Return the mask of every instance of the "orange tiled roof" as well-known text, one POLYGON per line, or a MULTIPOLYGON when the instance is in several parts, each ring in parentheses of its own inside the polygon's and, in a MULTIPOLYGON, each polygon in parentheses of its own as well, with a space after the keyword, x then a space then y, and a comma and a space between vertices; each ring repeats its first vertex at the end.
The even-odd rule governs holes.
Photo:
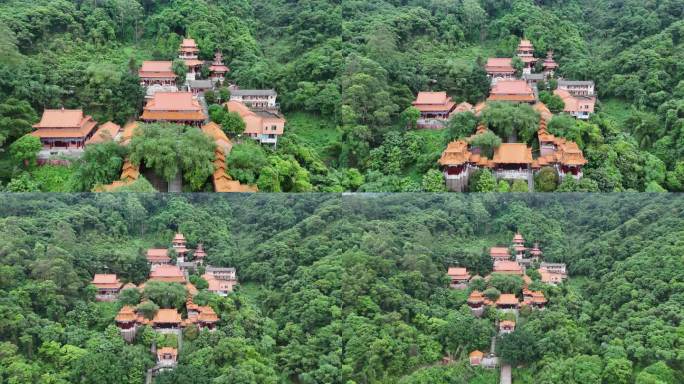
POLYGON ((478 290, 473 290, 470 294, 467 300, 468 303, 480 303, 484 301, 484 297, 481 292, 477 291, 478 290))
POLYGON ((550 120, 553 116, 553 115, 546 105, 542 102, 538 102, 533 106, 534 110, 538 112, 543 120, 546 121, 550 120))
POLYGON ((444 166, 451 165, 459 165, 464 164, 469 161, 471 154, 468 149, 468 145, 464 140, 460 140, 450 142, 447 147, 442 154, 441 158, 439 160, 439 164, 444 166))
POLYGON ((520 49, 533 49, 533 46, 530 40, 525 39, 521 39, 521 40, 518 47, 520 49))
POLYGON ((39 123, 32 126, 37 130, 29 134, 33 136, 41 138, 83 138, 89 135, 95 128, 97 124, 90 115, 85 117, 82 110, 70 110, 61 109, 57 110, 45 110, 39 123))
POLYGON ((560 162, 565 165, 583 165, 587 163, 586 159, 584 157, 582 152, 576 143, 571 141, 568 141, 560 145, 559 149, 560 157, 560 162))
POLYGON ((137 316, 132 306, 124 305, 119 311, 115 319, 116 322, 128 322, 135 321, 137 320, 137 316))
POLYGON ((194 39, 190 38, 184 38, 181 43, 181 48, 187 49, 191 49, 198 50, 197 47, 197 45, 194 39))
POLYGON ((204 64, 204 62, 200 60, 194 59, 185 59, 184 61, 187 67, 195 67, 204 64))
POLYGON ((171 61, 143 61, 142 65, 139 71, 139 78, 166 78, 175 79, 176 75, 173 71, 171 61))
POLYGON ((509 101, 530 102, 535 101, 534 93, 525 80, 500 80, 492 87, 488 101, 509 101))
POLYGON ((495 305, 515 305, 519 304, 519 300, 517 298, 514 294, 501 294, 497 300, 495 305))
POLYGON ((91 283, 93 285, 99 288, 120 288, 122 284, 117 278, 117 274, 95 274, 91 283))
POLYGON ((493 271, 495 273, 509 273, 518 274, 522 275, 523 273, 522 269, 518 263, 514 261, 495 261, 493 271))
POLYGON ((277 135, 282 135, 286 120, 279 115, 268 113, 258 113, 251 110, 243 103, 236 101, 229 101, 223 105, 231 112, 239 114, 245 123, 245 134, 263 134, 266 127, 271 126, 275 126, 276 130, 269 130, 265 133, 277 135))
POLYGON ((153 262, 167 262, 171 260, 169 256, 168 255, 168 249, 164 248, 159 249, 155 248, 151 248, 153 249, 148 249, 146 254, 147 258, 148 261, 153 262))
POLYGON ((217 315, 214 311, 210 306, 201 306, 198 308, 200 313, 198 317, 198 321, 204 322, 211 323, 217 322, 219 319, 217 315))
POLYGON ((193 98, 192 92, 156 92, 152 99, 148 101, 143 111, 142 120, 157 120, 180 121, 204 121, 207 117, 203 111, 199 102, 193 98))
POLYGON ((151 323, 155 324, 164 323, 176 324, 180 324, 182 320, 180 315, 176 309, 159 309, 151 323))
POLYGON ((100 126, 94 135, 84 143, 87 144, 92 144, 101 143, 107 141, 111 141, 117 136, 121 129, 120 126, 110 121, 109 121, 101 125, 100 126))
POLYGON ((123 131, 121 138, 121 144, 124 145, 128 144, 136 132, 137 127, 138 129, 139 123, 134 121, 135 122, 130 122, 125 125, 123 131))
POLYGON ((476 351, 472 351, 469 355, 469 358, 482 358, 484 355, 484 353, 478 350, 474 350, 476 351))
POLYGON ((185 276, 178 266, 174 265, 163 264, 158 266, 151 271, 150 274, 149 280, 153 281, 172 282, 185 283, 185 276))
POLYGON ((189 112, 165 111, 149 111, 145 110, 141 116, 141 119, 147 121, 203 121, 207 118, 201 111, 189 112))
POLYGON ((466 268, 458 267, 449 267, 448 270, 447 275, 453 278, 458 279, 468 279, 470 278, 470 274, 468 273, 466 268))
POLYGON ((89 116, 84 116, 83 110, 53 109, 55 110, 47 109, 43 112, 41 120, 38 124, 33 125, 34 128, 73 128, 80 129, 84 122, 89 116))
POLYGON ((487 72, 492 73, 508 73, 512 74, 516 72, 512 65, 512 58, 489 58, 486 64, 485 68, 487 72))
POLYGON ((175 360, 177 359, 177 353, 178 353, 177 349, 170 347, 162 347, 164 348, 159 348, 157 351, 157 356, 159 360, 163 359, 165 355, 171 355, 172 359, 175 360))
POLYGON ((503 143, 495 149, 492 162, 496 164, 531 164, 533 160, 532 157, 531 148, 527 147, 525 143, 503 143))
POLYGON ((510 256, 510 253, 508 247, 491 247, 490 250, 490 256, 495 257, 499 257, 506 256, 506 257, 510 256))

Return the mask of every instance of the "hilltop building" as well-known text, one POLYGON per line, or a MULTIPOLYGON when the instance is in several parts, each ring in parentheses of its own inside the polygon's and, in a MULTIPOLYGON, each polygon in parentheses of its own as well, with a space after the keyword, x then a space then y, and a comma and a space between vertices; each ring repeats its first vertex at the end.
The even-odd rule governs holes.
POLYGON ((156 92, 152 99, 148 101, 141 116, 141 120, 145 122, 168 122, 189 125, 200 125, 207 120, 207 116, 199 102, 193 96, 191 92, 156 92))
POLYGON ((172 247, 177 255, 177 262, 185 262, 185 257, 189 250, 186 247, 187 241, 182 233, 176 233, 172 241, 172 247))
POLYGON ((160 265, 152 269, 150 273, 149 281, 170 282, 174 282, 184 284, 186 283, 186 278, 184 273, 178 266, 169 264, 160 265))
POLYGON ((115 322, 118 329, 121 335, 127 342, 131 342, 134 340, 138 325, 138 317, 135 312, 133 307, 127 305, 122 307, 118 313, 115 318, 115 322))
POLYGON ((256 109, 251 109, 241 102, 237 101, 233 101, 231 95, 231 101, 224 104, 228 111, 238 113, 245 123, 245 129, 244 134, 263 144, 270 144, 277 145, 278 137, 284 133, 284 128, 286 121, 280 114, 273 111, 256 109))
POLYGON ((122 286, 122 284, 118 279, 116 274, 95 274, 91 283, 91 284, 97 288, 96 297, 96 301, 112 301, 117 299, 122 286))
POLYGON ((507 247, 491 247, 489 252, 491 257, 494 262, 499 261, 506 261, 510 259, 510 255, 509 248, 507 247))
POLYGON ((500 79, 509 80, 515 78, 515 70, 512 64, 512 58, 489 58, 486 64, 485 69, 489 77, 491 78, 492 84, 496 84, 500 79))
POLYGON ((592 81, 573 81, 561 79, 557 81, 558 83, 557 89, 567 91, 571 95, 577 97, 590 97, 595 96, 595 83, 592 81))
POLYGON ((232 101, 242 103, 251 109, 279 110, 279 106, 277 102, 277 93, 274 89, 262 90, 239 89, 238 87, 231 87, 230 90, 231 93, 229 101, 232 101))
POLYGON ((207 290, 220 296, 226 296, 231 292, 238 283, 235 268, 214 267, 208 266, 205 271, 205 273, 202 277, 208 282, 208 286, 207 290))
POLYGON ((469 355, 469 361, 471 366, 480 366, 482 362, 483 356, 484 358, 484 353, 478 350, 474 350, 476 351, 472 351, 469 355))
POLYGON ((520 264, 515 261, 495 261, 493 268, 493 273, 507 274, 514 275, 522 276, 524 273, 524 269, 520 264))
POLYGON ((456 103, 444 92, 419 92, 415 101, 411 102, 413 106, 420 111, 420 116, 417 122, 418 128, 443 128, 454 111, 456 107, 456 103))
POLYGON ((168 249, 164 248, 153 248, 147 250, 146 256, 147 260, 153 270, 157 266, 163 265, 170 264, 171 260, 168 254, 168 249))
POLYGON ((179 49, 179 58, 184 61, 188 70, 186 77, 187 80, 196 80, 197 73, 199 73, 200 67, 205 63, 198 59, 199 49, 194 39, 188 38, 182 39, 179 49))
POLYGON ((554 51, 550 50, 547 52, 547 56, 543 63, 543 73, 546 78, 553 77, 555 74, 556 69, 557 71, 558 66, 553 57, 553 52, 554 51))
POLYGON ((512 333, 515 329, 515 325, 516 325, 515 321, 507 320, 502 320, 504 321, 499 322, 499 333, 500 335, 512 333))
POLYGON ((461 289, 466 288, 469 281, 471 277, 466 268, 456 267, 449 267, 447 274, 451 280, 450 287, 456 289, 461 289))
POLYGON ((121 127, 118 125, 110 121, 108 121, 98 127, 97 131, 85 142, 85 146, 102 143, 118 139, 121 132, 121 127))
POLYGON ((473 290, 470 294, 467 300, 467 304, 471 309, 472 314, 478 317, 482 315, 484 311, 485 299, 481 292, 477 291, 478 290, 473 290))
POLYGON ((138 73, 141 86, 148 87, 155 85, 162 86, 169 86, 176 87, 176 75, 173 70, 171 61, 143 61, 142 65, 138 73))
POLYGON ((466 189, 471 174, 478 169, 490 169, 497 180, 520 180, 527 181, 529 188, 533 189, 533 175, 543 167, 552 167, 557 173, 561 180, 567 177, 574 177, 577 181, 583 176, 582 169, 586 162, 582 152, 576 143, 562 138, 558 138, 548 133, 546 120, 542 117, 538 134, 540 146, 539 156, 535 159, 532 154, 532 149, 521 143, 504 143, 494 150, 492 160, 481 154, 479 148, 471 146, 468 141, 478 134, 488 132, 484 126, 479 126, 476 135, 464 140, 456 140, 448 144, 438 162, 442 167, 448 190, 461 192, 466 189))
POLYGON ((554 90, 554 94, 562 99, 565 105, 563 111, 564 112, 578 119, 587 120, 595 112, 596 96, 588 96, 574 95, 566 89, 559 89, 554 90))
POLYGON ((43 145, 43 150, 39 155, 39 160, 47 160, 51 155, 64 154, 69 154, 80 155, 87 141, 93 136, 97 123, 90 115, 84 115, 83 110, 69 110, 63 109, 47 109, 44 111, 40 122, 34 125, 35 131, 29 134, 33 136, 38 137, 43 145))
POLYGON ((531 104, 535 103, 537 99, 533 90, 525 80, 509 80, 507 79, 498 81, 494 84, 490 92, 490 95, 486 101, 503 101, 519 103, 526 103, 531 104))
POLYGON ((528 74, 532 73, 532 70, 537 60, 534 57, 534 45, 528 40, 522 39, 519 44, 516 53, 523 63, 523 73, 528 74))
POLYGON ((225 77, 230 70, 223 62, 223 54, 218 50, 215 54, 213 62, 209 68, 211 76, 211 81, 217 82, 221 84, 225 81, 225 77))
POLYGON ((175 368, 177 365, 177 357, 178 353, 177 349, 170 347, 164 347, 157 350, 157 366, 161 368, 160 370, 171 369, 175 368))

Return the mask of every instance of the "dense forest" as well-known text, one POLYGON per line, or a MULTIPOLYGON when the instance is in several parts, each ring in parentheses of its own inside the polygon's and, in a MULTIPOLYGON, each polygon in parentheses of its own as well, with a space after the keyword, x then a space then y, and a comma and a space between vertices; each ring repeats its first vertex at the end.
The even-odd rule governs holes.
POLYGON ((496 352, 513 367, 513 383, 675 384, 684 381, 682 325, 684 292, 684 197, 660 194, 412 195, 194 195, 114 194, 60 195, 4 194, 0 214, 0 381, 8 383, 142 383, 145 370, 154 364, 145 333, 130 344, 123 341, 112 321, 122 302, 96 302, 89 283, 94 273, 114 272, 125 282, 140 283, 148 273, 143 249, 166 244, 180 227, 191 245, 203 241, 211 265, 236 267, 241 284, 227 298, 200 292, 196 299, 210 305, 221 318, 216 332, 186 330, 177 368, 155 377, 155 383, 425 383, 498 383, 498 371, 469 367, 468 351, 487 348, 494 333, 494 313, 476 319, 465 304, 468 291, 448 288, 447 267, 457 263, 483 275, 492 269, 486 247, 508 243, 516 231, 541 243, 546 261, 568 263, 570 279, 558 286, 541 286, 549 302, 544 311, 522 311, 515 332, 499 339, 496 352), (445 354, 455 358, 449 365, 439 364, 445 354))
MULTIPOLYGON (((113 148, 95 149, 71 166, 34 167, 30 157, 35 148, 17 139, 29 131, 45 108, 82 108, 100 122, 111 120, 120 124, 136 117, 144 103, 136 72, 143 59, 173 59, 182 36, 191 36, 198 41, 201 59, 210 60, 215 50, 222 51, 231 70, 228 78, 241 87, 275 88, 288 123, 277 149, 245 142, 237 145, 227 160, 230 175, 243 183, 256 184, 265 192, 309 192, 371 191, 375 192, 444 191, 444 183, 436 161, 449 140, 472 134, 477 120, 472 115, 453 120, 446 130, 410 130, 411 102, 420 90, 445 90, 457 101, 478 102, 487 96, 489 84, 482 66, 487 57, 510 57, 522 36, 533 41, 538 58, 552 48, 560 67, 557 75, 574 80, 595 80, 599 98, 597 112, 588 122, 558 116, 549 123, 550 132, 577 142, 588 160, 582 182, 550 180, 543 191, 684 191, 684 98, 682 58, 684 2, 680 0, 637 1, 589 0, 461 0, 457 1, 323 0, 292 1, 238 0, 116 0, 94 1, 60 0, 10 0, 0 3, 0 164, 0 181, 6 191, 90 191, 95 185, 113 182, 125 155, 113 148)), ((482 182, 470 190, 489 191, 497 187, 482 182)), ((210 190, 206 184, 191 190, 210 190)))

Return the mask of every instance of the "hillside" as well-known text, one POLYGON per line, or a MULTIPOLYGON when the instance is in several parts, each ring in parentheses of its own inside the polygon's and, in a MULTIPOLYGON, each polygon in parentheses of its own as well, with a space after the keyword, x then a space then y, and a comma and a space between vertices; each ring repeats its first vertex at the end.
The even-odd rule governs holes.
MULTIPOLYGON (((11 0, 0 3, 2 57, 0 69, 0 180, 7 191, 90 191, 96 184, 109 184, 120 174, 121 161, 103 162, 97 152, 69 167, 34 168, 26 165, 32 151, 18 144, 13 156, 9 146, 30 130, 45 108, 82 108, 100 122, 111 120, 121 125, 139 115, 143 102, 136 71, 143 60, 173 60, 182 37, 192 36, 197 41, 201 60, 210 60, 217 49, 222 52, 230 69, 229 79, 242 87, 275 88, 285 119, 293 121, 279 147, 241 145, 226 161, 231 176, 243 183, 257 184, 262 192, 334 192, 349 191, 404 192, 446 190, 437 160, 449 141, 474 134, 477 118, 455 118, 447 129, 427 132, 408 129, 414 116, 409 107, 419 91, 445 91, 456 102, 481 103, 489 94, 489 81, 482 71, 488 57, 512 57, 521 38, 529 39, 535 46, 534 57, 542 60, 551 49, 559 66, 555 77, 595 81, 598 101, 591 119, 578 121, 560 115, 548 122, 550 133, 576 143, 586 159, 582 181, 537 178, 538 191, 684 191, 682 80, 682 0, 637 1, 585 0, 558 1, 508 0, 419 1, 357 0, 342 1, 182 0, 33 1, 11 0)), ((514 131, 524 131, 517 114, 504 111, 498 120, 484 119, 488 126, 507 125, 514 131)), ((507 190, 512 187, 474 181, 471 191, 507 190)), ((536 138, 521 135, 535 152, 539 145, 536 138)), ((187 191, 211 191, 209 183, 187 191)), ((122 157, 113 149, 107 150, 109 157, 122 157)), ((558 103, 550 94, 543 99, 558 103)))
POLYGON ((556 287, 535 282, 549 300, 544 311, 521 310, 515 333, 499 338, 497 354, 512 365, 514 383, 673 383, 682 382, 682 253, 684 249, 684 202, 680 196, 645 195, 468 195, 397 195, 330 195, 178 196, 124 195, 5 195, 0 213, 0 315, 0 338, 4 342, 0 359, 0 378, 7 383, 140 383, 146 369, 154 364, 148 348, 153 337, 146 333, 130 345, 121 340, 113 320, 122 302, 98 303, 88 285, 94 273, 114 273, 125 282, 138 284, 147 278, 144 249, 168 243, 178 229, 184 233, 190 247, 203 241, 209 265, 236 267, 240 286, 225 298, 202 291, 193 301, 211 306, 220 318, 215 332, 185 330, 177 368, 156 377, 155 383, 404 383, 491 383, 498 372, 470 367, 466 357, 471 350, 487 348, 494 331, 495 312, 488 310, 483 318, 475 318, 465 304, 469 290, 448 289, 447 268, 455 263, 484 275, 492 269, 486 247, 508 243, 515 231, 540 242, 546 261, 568 263, 569 280, 556 287), (455 361, 445 367, 438 363, 448 353, 455 361))

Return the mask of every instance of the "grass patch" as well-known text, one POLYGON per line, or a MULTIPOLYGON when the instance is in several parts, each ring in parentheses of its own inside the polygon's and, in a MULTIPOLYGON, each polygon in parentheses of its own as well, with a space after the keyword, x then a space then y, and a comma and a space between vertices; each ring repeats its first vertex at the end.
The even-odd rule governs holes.
POLYGON ((295 134, 308 145, 312 147, 324 160, 329 160, 329 148, 333 145, 341 142, 341 132, 338 131, 335 123, 330 120, 312 114, 300 112, 296 112, 286 115, 287 123, 285 134, 295 134))
POLYGON ((623 100, 615 98, 609 98, 611 99, 601 100, 601 110, 612 119, 622 127, 626 121, 631 115, 632 107, 629 103, 623 100))

